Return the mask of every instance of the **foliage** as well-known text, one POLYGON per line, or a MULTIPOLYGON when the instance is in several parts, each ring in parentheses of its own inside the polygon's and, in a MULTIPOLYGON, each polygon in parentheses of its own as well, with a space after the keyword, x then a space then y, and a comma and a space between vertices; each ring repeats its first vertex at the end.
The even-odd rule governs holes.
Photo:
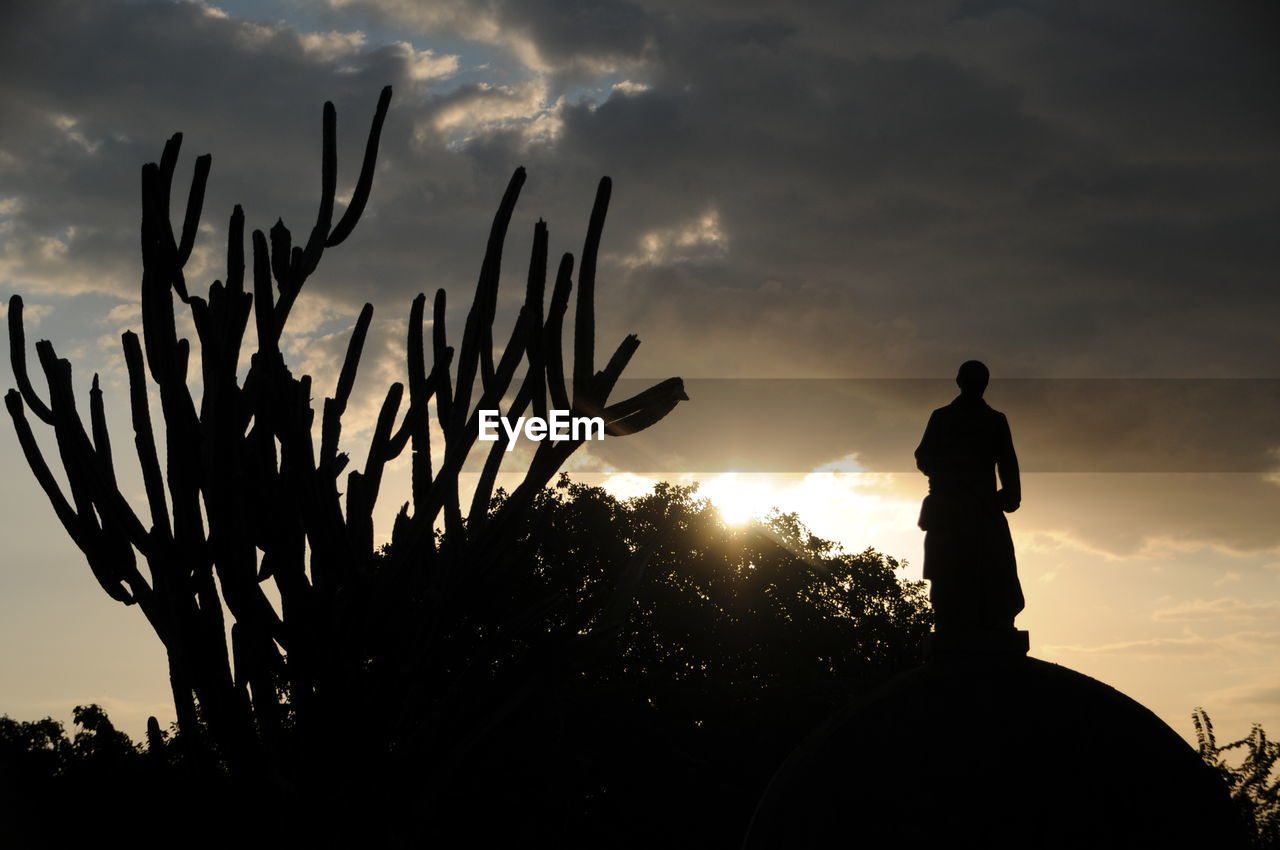
POLYGON ((110 598, 140 608, 166 649, 178 725, 170 737, 151 722, 145 760, 96 706, 77 709, 74 741, 48 725, 5 727, 14 761, 81 797, 99 830, 144 799, 156 805, 141 825, 158 832, 187 817, 205 831, 256 827, 256 838, 397 843, 450 833, 613 843, 621 827, 639 844, 670 839, 682 829, 710 844, 733 844, 775 764, 801 734, 847 696, 914 662, 929 618, 920 587, 897 582, 894 562, 871 551, 849 556, 810 534, 793 514, 732 530, 689 489, 660 485, 651 495, 622 503, 597 489, 571 484, 545 488, 582 440, 542 441, 513 491, 490 496, 507 453, 505 436, 492 445, 466 504, 458 480, 477 437, 478 410, 505 407, 507 417, 556 409, 603 418, 610 437, 632 434, 661 421, 686 396, 677 377, 618 403, 608 400, 640 342, 630 335, 599 365, 595 345, 595 271, 612 184, 600 180, 579 264, 564 253, 548 288, 549 228, 536 223, 523 303, 504 347, 494 343, 503 243, 526 175, 517 168, 495 215, 456 356, 447 339, 445 292, 437 291, 429 318, 424 294, 411 304, 406 340, 406 383, 388 388, 362 469, 351 470, 338 444, 373 308, 361 312, 332 395, 315 411, 311 377, 290 372, 280 345, 293 305, 323 256, 350 237, 368 200, 390 89, 379 99, 351 202, 336 215, 336 110, 323 108, 320 211, 300 245, 283 222, 253 234, 246 258, 244 211, 236 207, 228 228, 226 276, 200 295, 183 274, 196 241, 211 158, 198 157, 180 231, 169 219, 180 133, 142 171, 142 335, 123 334, 130 409, 148 513, 139 515, 118 485, 103 393, 94 375, 86 420, 77 406, 71 366, 46 339, 35 344, 47 396, 29 380, 20 296, 9 300, 10 357, 17 387, 4 398, 26 459, 62 524, 110 598), (375 552, 372 517, 386 464, 409 449, 412 489, 384 548, 375 552), (65 480, 53 474, 27 414, 52 429, 65 480), (179 334, 181 310, 189 310, 200 354, 179 334), (152 430, 153 395, 158 397, 163 431, 152 430), (252 317, 256 352, 241 356, 252 317), (571 368, 562 330, 571 321, 571 368))
POLYGON ((1280 773, 1275 769, 1280 756, 1280 743, 1269 740, 1260 724, 1255 724, 1244 738, 1218 746, 1211 719, 1204 709, 1198 707, 1192 714, 1200 756, 1223 777, 1252 837, 1252 846, 1263 848, 1280 848, 1280 773), (1244 758, 1236 765, 1231 765, 1223 755, 1234 750, 1244 752, 1244 758))
MULTIPOLYGON (((501 809, 526 831, 537 828, 549 839, 582 841, 586 835, 619 847, 680 843, 729 847, 740 839, 754 804, 780 761, 809 730, 850 697, 917 663, 930 618, 921 583, 900 582, 897 561, 870 550, 853 555, 810 533, 794 514, 776 514, 741 528, 729 526, 693 488, 659 484, 647 495, 623 501, 562 476, 558 486, 540 492, 519 528, 508 561, 475 586, 450 644, 459 653, 440 667, 451 682, 436 691, 458 695, 439 715, 484 717, 484 734, 457 746, 452 759, 436 755, 421 762, 453 765, 437 785, 442 812, 473 819, 475 799, 501 809)), ((489 823, 483 828, 500 831, 510 825, 489 823)), ((500 511, 505 494, 500 492, 492 508, 500 511)))
POLYGON ((28 772, 52 776, 61 775, 74 765, 94 763, 105 766, 115 766, 126 763, 139 753, 127 734, 116 729, 100 705, 75 706, 72 719, 80 729, 70 741, 61 723, 48 718, 39 721, 17 722, 6 716, 0 717, 0 749, 4 754, 4 763, 10 765, 25 761, 28 772))
MULTIPOLYGON (((566 846, 738 845, 756 801, 782 758, 837 705, 919 660, 919 647, 930 620, 921 584, 899 581, 899 562, 870 550, 852 555, 808 532, 795 515, 777 514, 744 527, 729 526, 693 488, 660 484, 649 494, 624 501, 562 477, 558 486, 541 491, 514 534, 509 558, 466 589, 469 602, 446 616, 423 617, 437 633, 427 657, 386 647, 370 655, 360 684, 373 707, 404 678, 419 683, 424 695, 401 726, 389 703, 382 714, 348 718, 342 736, 315 755, 320 760, 353 748, 364 751, 364 766, 338 803, 358 814, 361 835, 376 845, 465 838, 475 846, 542 839, 566 846)), ((203 818, 209 799, 225 799, 229 788, 213 774, 190 771, 175 743, 151 728, 145 761, 95 708, 76 714, 85 729, 72 745, 52 721, 6 727, 14 748, 45 760, 45 774, 66 778, 46 753, 61 752, 66 764, 123 743, 127 752, 115 788, 126 806, 141 782, 187 789, 168 804, 177 821, 203 818)), ((300 823, 313 823, 317 838, 342 828, 333 795, 295 801, 293 812, 307 817, 276 820, 262 835, 306 837, 300 823)), ((263 808, 257 788, 240 786, 218 826, 236 833, 250 818, 268 819, 281 802, 263 808)), ((376 569, 394 565, 394 552, 385 548, 376 569)), ((499 511, 507 495, 500 491, 490 510, 499 511)), ((404 604, 430 606, 425 596, 404 604)))
POLYGON ((178 725, 177 742, 193 760, 208 758, 282 799, 302 783, 334 804, 349 804, 359 775, 377 754, 413 735, 449 652, 434 641, 456 637, 454 617, 473 578, 503 557, 512 525, 583 440, 542 441, 502 510, 489 513, 489 496, 507 454, 505 434, 489 450, 469 505, 462 504, 458 478, 477 440, 479 410, 504 408, 508 417, 557 409, 603 419, 605 433, 617 438, 660 422, 685 397, 681 380, 673 377, 621 402, 608 400, 640 341, 627 335, 605 362, 597 362, 594 297, 596 262, 611 192, 607 176, 598 186, 576 275, 573 254, 563 254, 548 288, 549 230, 536 222, 523 302, 505 345, 494 345, 503 245, 526 174, 517 167, 494 216, 456 357, 446 329, 446 293, 435 292, 428 335, 426 295, 412 300, 406 337, 406 381, 388 387, 362 469, 351 469, 339 439, 374 308, 364 305, 331 396, 314 410, 312 376, 295 376, 286 364, 281 343, 292 308, 323 257, 350 237, 370 197, 381 132, 392 100, 389 86, 379 97, 354 191, 338 214, 336 110, 325 103, 321 127, 320 199, 315 223, 299 245, 283 222, 251 234, 251 253, 246 263, 244 210, 235 206, 227 230, 226 275, 201 294, 183 273, 197 240, 211 157, 198 156, 180 230, 171 221, 169 202, 183 137, 170 137, 159 160, 142 167, 141 338, 130 330, 122 336, 134 435, 148 511, 140 515, 118 484, 102 388, 94 375, 85 418, 78 407, 71 366, 46 339, 34 345, 47 390, 38 391, 28 374, 21 297, 9 303, 10 356, 16 387, 4 397, 25 457, 63 527, 86 556, 91 573, 111 599, 139 608, 165 647, 178 725), (391 530, 393 552, 378 560, 372 516, 386 465, 408 450, 412 489, 391 530), (50 468, 27 413, 52 429, 65 482, 50 468), (198 358, 177 317, 186 311, 195 329, 198 358), (571 372, 566 373, 564 325, 571 320, 571 372), (370 730, 358 744, 346 735, 353 722, 370 730), (158 396, 163 429, 152 429, 153 396, 158 396), (251 318, 256 352, 243 356, 251 318))
MULTIPOLYGON (((230 798, 230 787, 219 771, 181 760, 169 737, 155 727, 146 747, 134 745, 127 734, 116 729, 101 706, 76 706, 72 715, 78 731, 69 739, 62 723, 49 718, 24 723, 0 716, 0 847, 70 846, 82 842, 102 843, 103 839, 155 840, 167 835, 179 835, 208 809, 222 809, 230 798)), ((202 831, 204 839, 231 839, 229 822, 207 821, 202 831)))

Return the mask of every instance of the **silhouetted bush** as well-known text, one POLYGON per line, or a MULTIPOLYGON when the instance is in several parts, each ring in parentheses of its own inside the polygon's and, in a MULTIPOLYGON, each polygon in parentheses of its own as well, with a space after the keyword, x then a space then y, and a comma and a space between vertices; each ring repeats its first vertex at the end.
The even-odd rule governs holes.
POLYGON ((147 746, 135 745, 127 734, 116 729, 100 705, 75 706, 72 718, 79 730, 69 739, 62 724, 49 718, 24 723, 0 716, 0 847, 48 847, 115 840, 149 845, 164 840, 202 843, 233 839, 233 833, 251 819, 248 812, 227 818, 233 796, 228 777, 213 765, 180 758, 170 736, 162 734, 152 718, 147 746), (224 812, 222 817, 210 817, 212 812, 224 812))
POLYGON ((930 618, 921 583, 900 582, 895 561, 871 550, 852 555, 809 533, 794 514, 779 514, 735 528, 690 488, 659 484, 651 494, 624 501, 562 477, 559 486, 540 493, 519 529, 508 561, 473 586, 455 620, 455 634, 442 643, 456 649, 436 667, 437 693, 455 695, 438 703, 438 717, 468 717, 475 737, 448 741, 444 751, 414 754, 429 766, 446 766, 427 799, 440 800, 441 812, 503 835, 514 825, 552 837, 645 847, 679 838, 701 846, 733 846, 771 774, 791 747, 837 706, 897 672, 917 664, 930 618), (508 814, 500 823, 481 818, 490 805, 508 814))
POLYGON ((1193 713, 1199 751, 1204 761, 1219 772, 1228 786, 1255 848, 1280 848, 1280 775, 1274 772, 1280 756, 1280 744, 1268 739, 1261 725, 1255 723, 1247 737, 1218 746, 1210 716, 1201 707, 1193 713), (1241 751, 1245 754, 1238 764, 1233 765, 1223 755, 1233 751, 1241 751))
MULTIPOLYGON (((95 374, 85 405, 78 403, 72 366, 47 339, 34 345, 45 389, 29 379, 22 298, 14 293, 8 305, 10 360, 16 385, 4 396, 24 457, 64 529, 85 555, 91 573, 110 598, 141 610, 165 648, 184 758, 222 768, 275 802, 293 797, 340 815, 366 796, 363 775, 377 764, 377 755, 422 736, 420 720, 437 696, 424 690, 436 660, 452 651, 433 642, 454 635, 451 621, 471 583, 505 558, 511 528, 584 439, 542 440, 498 513, 488 511, 495 481, 507 459, 506 434, 486 448, 481 475, 464 505, 458 479, 478 441, 480 411, 500 409, 510 418, 556 410, 598 419, 611 438, 636 433, 660 421, 686 398, 681 379, 674 376, 622 401, 609 398, 641 342, 628 334, 605 360, 596 349, 594 273, 613 184, 604 176, 597 188, 580 257, 563 253, 548 287, 550 233, 544 221, 535 223, 522 305, 508 333, 496 328, 504 244, 526 173, 516 167, 491 223, 470 308, 449 346, 445 292, 438 289, 429 310, 423 293, 409 305, 404 382, 387 387, 361 470, 340 447, 343 425, 374 307, 360 311, 339 375, 320 378, 334 393, 313 408, 313 378, 290 370, 281 341, 297 298, 325 255, 350 237, 370 197, 381 133, 392 100, 389 86, 380 95, 352 195, 338 214, 337 110, 327 102, 322 112, 319 205, 314 225, 298 244, 282 220, 251 235, 246 255, 245 211, 235 206, 227 228, 226 275, 201 292, 183 271, 196 245, 211 157, 197 157, 180 228, 171 220, 171 196, 183 135, 171 136, 157 162, 142 166, 140 336, 122 334, 131 418, 147 510, 140 514, 117 480, 104 394, 95 374), (390 532, 395 549, 379 563, 373 517, 386 465, 408 452, 412 486, 390 532), (50 427, 64 476, 54 474, 32 422, 50 427), (195 330, 194 339, 182 337, 185 313, 195 330), (151 411, 158 400, 162 430, 154 427, 151 411), (255 351, 244 351, 251 326, 255 351)), ((280 804, 264 808, 275 818, 289 818, 280 804)))
POLYGON ((313 409, 313 378, 290 371, 280 346, 292 308, 323 256, 350 237, 370 197, 379 142, 392 93, 380 96, 350 203, 337 214, 336 110, 322 110, 319 209, 299 244, 282 221, 245 239, 245 212, 236 206, 227 227, 226 275, 201 293, 183 272, 196 244, 211 158, 197 157, 180 227, 171 220, 171 194, 183 137, 176 133, 142 173, 142 335, 123 334, 131 416, 147 511, 139 513, 117 482, 103 391, 94 375, 84 417, 69 364, 46 339, 34 345, 46 391, 29 380, 21 297, 10 298, 8 317, 14 388, 4 398, 29 467, 105 593, 142 611, 166 649, 177 723, 171 740, 152 723, 145 760, 96 707, 76 714, 82 731, 64 747, 60 728, 17 725, 10 748, 16 775, 45 778, 10 783, 30 811, 57 811, 38 788, 47 781, 72 794, 94 836, 136 837, 194 823, 204 838, 232 829, 262 840, 407 842, 452 831, 612 844, 650 841, 683 830, 726 845, 736 842, 756 796, 786 747, 843 697, 913 662, 928 619, 920 588, 897 583, 891 562, 873 552, 845 556, 786 516, 732 530, 687 490, 663 486, 647 497, 622 503, 591 487, 545 488, 583 440, 541 441, 512 491, 490 498, 507 453, 505 437, 490 445, 473 493, 464 503, 458 479, 477 439, 479 409, 600 416, 611 438, 635 433, 663 420, 687 396, 674 376, 622 402, 609 400, 640 341, 627 335, 606 359, 596 351, 595 274, 612 182, 599 181, 579 262, 566 252, 548 281, 548 225, 536 222, 521 308, 508 335, 495 333, 503 246, 526 173, 516 168, 493 220, 455 355, 446 330, 446 295, 422 296, 412 302, 406 336, 406 382, 388 387, 361 470, 340 449, 341 429, 373 311, 365 304, 331 395, 313 409), (391 544, 377 552, 372 518, 386 464, 407 451, 412 465, 409 497, 390 530, 391 544), (64 478, 55 475, 32 429, 32 418, 52 429, 64 478), (196 338, 181 337, 183 311, 189 312, 196 338))
MULTIPOLYGON (((518 529, 508 558, 450 597, 466 603, 429 617, 430 594, 408 599, 434 631, 428 655, 395 640, 370 655, 359 687, 372 704, 416 681, 418 710, 399 717, 393 703, 375 726, 353 717, 341 740, 308 755, 313 762, 339 758, 353 771, 339 789, 321 787, 334 774, 294 775, 263 804, 262 789, 191 759, 153 723, 146 750, 135 748, 96 707, 76 710, 83 731, 70 743, 57 722, 3 723, 4 761, 24 799, 63 798, 70 788, 95 787, 85 799, 103 812, 161 799, 167 825, 207 820, 209 799, 229 800, 213 829, 295 840, 350 834, 383 844, 417 844, 433 838, 489 843, 540 838, 571 846, 737 845, 764 785, 787 752, 837 705, 916 662, 930 618, 921 585, 898 580, 895 561, 870 550, 852 555, 809 533, 795 515, 777 514, 741 527, 730 526, 690 488, 659 484, 652 493, 626 501, 562 477, 558 487, 540 492, 518 529)), ((145 834, 160 823, 153 817, 138 823, 103 818, 97 834, 145 834)), ((378 564, 395 563, 387 546, 378 564)))

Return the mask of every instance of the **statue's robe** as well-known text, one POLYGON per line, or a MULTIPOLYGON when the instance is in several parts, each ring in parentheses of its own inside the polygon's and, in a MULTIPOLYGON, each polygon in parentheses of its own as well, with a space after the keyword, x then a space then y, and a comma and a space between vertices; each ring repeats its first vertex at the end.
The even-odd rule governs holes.
POLYGON ((1015 615, 1024 608, 1024 599, 1017 573, 1015 554, 1004 510, 1015 510, 1021 498, 1019 471, 1007 418, 980 399, 962 395, 947 406, 934 411, 915 455, 918 468, 929 477, 929 495, 922 507, 920 525, 925 531, 924 578, 931 582, 930 595, 938 628, 1011 629, 1015 615), (997 490, 997 470, 1001 489, 997 490))

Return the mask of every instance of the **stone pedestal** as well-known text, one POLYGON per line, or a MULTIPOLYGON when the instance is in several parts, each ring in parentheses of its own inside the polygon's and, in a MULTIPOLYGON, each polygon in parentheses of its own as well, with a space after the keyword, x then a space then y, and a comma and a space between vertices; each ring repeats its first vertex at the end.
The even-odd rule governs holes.
POLYGON ((1006 631, 984 630, 969 630, 935 631, 926 636, 924 648, 926 658, 931 660, 961 657, 968 655, 1024 657, 1029 651, 1029 633, 1024 630, 1010 629, 1006 631))
POLYGON ((777 774, 757 808, 746 848, 908 848, 912 847, 1053 848, 1242 847, 1242 833, 1225 785, 1183 739, 1150 711, 1109 686, 1064 667, 1027 657, 1026 632, 1012 632, 998 636, 933 635, 928 663, 899 676, 834 717, 793 754, 777 774))

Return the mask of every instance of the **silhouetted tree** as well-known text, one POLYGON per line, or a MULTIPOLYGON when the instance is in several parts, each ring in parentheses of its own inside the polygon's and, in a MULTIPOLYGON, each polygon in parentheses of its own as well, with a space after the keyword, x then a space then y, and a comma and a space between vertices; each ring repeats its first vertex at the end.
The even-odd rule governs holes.
POLYGON ((19 786, 35 777, 53 777, 60 773, 72 756, 72 744, 66 737, 62 724, 49 718, 43 720, 22 722, 13 720, 7 716, 0 717, 0 764, 5 782, 3 793, 9 800, 19 786))
MULTIPOLYGON (((916 662, 930 618, 922 583, 899 581, 899 563, 870 550, 853 555, 807 531, 797 516, 781 514, 733 527, 691 487, 660 484, 651 493, 624 501, 563 477, 556 488, 540 490, 513 530, 507 558, 452 597, 461 602, 451 615, 423 619, 431 629, 403 639, 430 638, 426 653, 408 652, 396 641, 371 653, 361 685, 375 696, 403 693, 406 680, 422 687, 406 718, 389 711, 375 719, 399 735, 352 716, 317 759, 363 744, 371 749, 346 799, 368 840, 382 843, 465 837, 474 845, 540 838, 566 846, 736 846, 764 785, 790 748, 839 705, 916 662)), ((96 705, 76 709, 77 736, 68 742, 59 723, 0 721, 0 765, 28 812, 53 812, 66 795, 83 795, 84 835, 150 837, 199 821, 222 837, 318 838, 348 827, 319 800, 268 798, 270 806, 235 803, 218 770, 182 758, 152 718, 147 728, 147 750, 136 749, 96 705), (110 816, 150 799, 146 822, 117 822, 110 816), (270 821, 279 806, 303 818, 270 821)), ((43 842, 80 836, 81 822, 45 822, 26 837, 43 842)), ((392 544, 375 559, 375 572, 395 561, 392 544)), ((496 516, 511 497, 500 491, 489 509, 496 516)))
POLYGON ((116 729, 101 706, 76 706, 72 715, 78 730, 70 740, 62 724, 49 718, 25 723, 0 716, 0 846, 16 848, 62 846, 91 842, 118 841, 150 846, 192 839, 197 831, 201 842, 234 841, 251 821, 250 813, 235 811, 231 788, 224 774, 210 765, 177 758, 157 727, 146 750, 134 745, 126 733, 116 729))
POLYGON ((289 371, 279 346, 292 306, 325 253, 351 235, 370 196, 379 141, 392 94, 388 86, 379 99, 352 199, 336 222, 336 113, 331 103, 323 107, 320 209, 308 236, 298 245, 282 221, 252 235, 251 292, 245 288, 244 213, 237 205, 230 220, 225 281, 214 281, 205 297, 190 293, 183 270, 196 238, 211 157, 199 156, 179 233, 170 222, 170 193, 182 135, 170 138, 159 161, 142 167, 142 336, 123 334, 134 434, 150 515, 149 524, 137 515, 117 485, 101 390, 94 375, 87 429, 77 407, 70 366, 46 340, 34 346, 48 386, 47 403, 28 378, 20 296, 9 300, 10 353, 17 387, 4 398, 27 461, 68 533, 85 554, 94 577, 113 599, 140 608, 166 647, 181 746, 209 754, 246 783, 347 808, 361 791, 363 773, 406 735, 457 734, 461 729, 423 731, 423 708, 436 681, 412 677, 440 654, 430 641, 449 638, 457 594, 504 557, 513 526, 582 440, 542 441, 518 486, 495 513, 487 508, 504 457, 505 437, 492 446, 469 504, 462 503, 457 479, 477 438, 478 409, 504 408, 509 417, 554 408, 604 418, 609 435, 632 434, 658 421, 685 397, 678 377, 616 404, 606 402, 640 341, 628 335, 600 371, 596 369, 594 302, 596 260, 611 190, 609 178, 600 180, 577 273, 571 381, 566 380, 561 339, 575 273, 572 254, 561 258, 549 301, 545 297, 549 235, 542 221, 535 226, 524 301, 505 346, 495 351, 494 327, 503 243, 526 174, 517 168, 495 216, 456 359, 447 339, 444 290, 435 293, 428 368, 423 294, 412 301, 407 338, 407 387, 397 382, 387 390, 363 468, 346 473, 344 499, 337 486, 350 458, 339 450, 341 420, 351 394, 373 306, 363 306, 332 396, 323 402, 318 451, 313 439, 312 379, 289 371), (412 454, 412 493, 392 528, 393 555, 376 561, 372 516, 385 466, 407 447, 412 454), (201 350, 200 403, 188 387, 191 344, 177 332, 175 296, 190 310, 201 350), (70 496, 53 475, 32 432, 27 411, 52 428, 70 496), (151 425, 148 377, 156 385, 164 427, 162 454, 151 425), (239 381, 242 343, 252 315, 257 349, 239 381), (261 585, 273 580, 282 603, 278 612, 261 585), (443 433, 443 446, 431 447, 432 419, 443 433), (399 674, 373 676, 393 664, 399 674))
POLYGON ((1203 708, 1197 708, 1192 715, 1197 737, 1198 749, 1205 762, 1219 772, 1230 788, 1232 799, 1237 805, 1254 848, 1280 848, 1280 775, 1274 771, 1280 758, 1280 743, 1269 740, 1260 724, 1255 724, 1248 735, 1241 739, 1219 746, 1210 717, 1203 708), (1233 751, 1243 751, 1244 755, 1238 765, 1232 765, 1223 755, 1233 751))
MULTIPOLYGON (((870 550, 852 555, 809 533, 794 514, 777 514, 741 527, 731 526, 691 488, 660 484, 649 494, 624 501, 562 477, 557 487, 540 491, 513 530, 509 558, 472 585, 452 616, 433 618, 429 653, 400 652, 390 645, 371 655, 363 684, 373 693, 394 692, 415 681, 424 691, 390 749, 374 749, 357 778, 364 791, 348 794, 367 840, 381 843, 460 839, 480 846, 542 838, 566 846, 737 846, 760 793, 784 755, 833 709, 892 674, 916 664, 930 617, 921 582, 900 582, 897 562, 870 550)), ((224 801, 214 830, 296 839, 331 834, 339 815, 312 804, 303 822, 257 823, 278 806, 227 805, 228 788, 216 772, 174 757, 176 746, 149 722, 147 751, 136 750, 95 705, 75 711, 82 731, 69 743, 57 723, 0 724, 7 763, 26 764, 23 788, 44 788, 47 800, 92 783, 87 805, 104 815, 145 799, 164 802, 142 826, 99 821, 96 834, 159 835, 162 826, 206 820, 210 801, 224 801)), ((385 738, 354 716, 323 755, 385 738)), ((396 562, 392 545, 375 558, 375 571, 396 562)), ((489 513, 500 513, 510 495, 499 491, 489 513)))
POLYGON ((504 437, 491 446, 474 492, 464 505, 458 478, 477 437, 477 410, 502 407, 508 416, 558 409, 604 417, 609 435, 631 434, 658 421, 685 396, 677 377, 612 406, 606 400, 639 343, 628 336, 600 371, 594 367, 594 277, 611 184, 601 180, 578 272, 571 382, 566 379, 561 342, 575 271, 571 254, 561 259, 549 301, 545 297, 548 231, 537 222, 523 306, 505 347, 495 352, 493 333, 502 247, 525 172, 516 170, 495 218, 457 357, 447 343, 444 291, 435 296, 427 368, 424 295, 412 302, 407 339, 407 387, 395 383, 386 394, 363 468, 337 480, 349 462, 338 441, 373 308, 361 312, 333 396, 323 404, 318 451, 312 437, 311 378, 292 376, 279 344, 292 305, 323 254, 350 235, 369 197, 389 89, 379 102, 352 202, 334 225, 336 119, 331 104, 323 112, 321 209, 305 245, 296 246, 282 222, 252 237, 252 294, 245 289, 244 214, 238 207, 230 220, 226 283, 215 280, 206 297, 190 294, 182 269, 195 241, 210 159, 199 157, 180 236, 169 223, 169 194, 181 138, 171 138, 159 163, 143 167, 143 337, 123 335, 135 440, 151 517, 146 525, 117 487, 102 394, 95 375, 86 429, 75 404, 70 365, 44 340, 35 345, 48 387, 47 404, 27 377, 21 298, 9 301, 10 355, 18 388, 5 397, 28 463, 99 583, 115 600, 140 606, 166 647, 178 720, 173 741, 150 723, 145 760, 94 706, 76 711, 81 730, 68 750, 51 728, 19 728, 14 739, 49 742, 25 748, 94 800, 105 824, 135 786, 160 809, 147 824, 160 832, 193 814, 206 832, 246 828, 265 841, 354 838, 391 843, 460 830, 614 844, 696 835, 713 844, 734 844, 764 783, 788 746, 846 696, 914 662, 928 617, 919 586, 898 583, 891 558, 840 553, 787 516, 732 530, 688 490, 666 486, 628 503, 579 485, 544 488, 581 440, 541 442, 516 489, 490 497, 506 454, 504 437), (412 450, 412 491, 383 550, 375 552, 372 514, 385 464, 412 450), (189 343, 177 331, 174 295, 190 309, 202 351, 199 406, 188 388, 189 343), (26 411, 52 427, 70 496, 55 479, 32 433, 26 411), (147 375, 159 390, 164 452, 152 430, 147 375), (240 350, 252 314, 258 347, 240 381, 240 350), (278 612, 261 587, 274 581, 282 604, 278 612), (432 454, 432 420, 445 438, 432 454))
MULTIPOLYGON (((786 753, 839 704, 920 661, 920 648, 931 621, 922 583, 900 581, 897 561, 870 550, 852 555, 809 533, 794 514, 776 514, 743 527, 731 526, 691 488, 659 484, 651 494, 624 501, 562 477, 558 487, 542 491, 521 519, 508 563, 473 588, 456 620, 455 639, 439 643, 456 649, 432 676, 451 682, 435 692, 455 696, 438 714, 483 717, 483 735, 448 742, 452 758, 423 759, 422 764, 445 765, 428 794, 441 829, 462 824, 493 842, 537 835, 577 846, 735 846, 766 783, 786 753), (502 811, 503 818, 485 818, 487 810, 502 811)), ((507 497, 500 492, 492 511, 501 511, 507 497)))

